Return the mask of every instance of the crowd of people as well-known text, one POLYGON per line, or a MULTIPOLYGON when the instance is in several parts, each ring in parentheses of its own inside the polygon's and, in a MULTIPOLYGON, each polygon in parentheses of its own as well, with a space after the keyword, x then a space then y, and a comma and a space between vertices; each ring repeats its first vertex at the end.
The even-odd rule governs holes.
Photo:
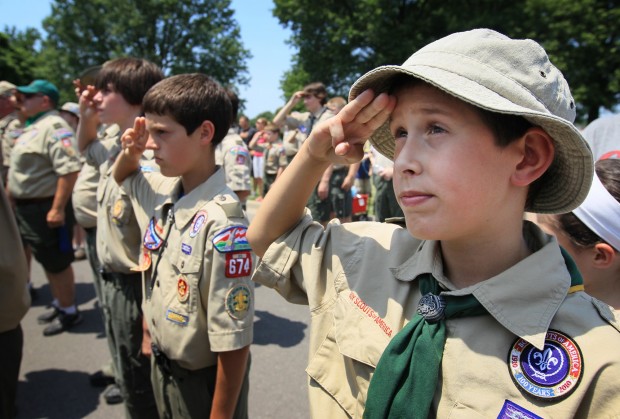
POLYGON ((164 76, 158 66, 141 58, 123 57, 104 62, 92 80, 75 79, 76 102, 60 104, 57 86, 44 79, 22 86, 0 81, 0 135, 3 157, 0 220, 5 236, 0 254, 0 417, 13 417, 23 342, 20 323, 37 291, 28 284, 31 257, 42 265, 53 297, 48 310, 37 318, 46 337, 61 334, 83 321, 75 297, 74 260, 86 253, 102 313, 110 355, 109 365, 91 376, 91 385, 104 386, 107 403, 124 403, 127 418, 247 417, 254 314, 254 281, 274 289, 290 302, 307 304, 312 315, 310 356, 307 369, 312 417, 588 417, 620 416, 620 358, 613 348, 620 343, 620 126, 618 117, 600 118, 582 132, 574 126, 576 107, 565 78, 535 41, 511 39, 491 30, 479 29, 447 36, 414 53, 402 66, 382 66, 365 74, 352 86, 349 98, 330 98, 322 82, 310 83, 293 94, 271 121, 238 116, 239 97, 203 73, 164 76), (374 222, 353 222, 356 194, 372 195, 374 222), (261 203, 251 224, 245 207, 250 199, 261 203))

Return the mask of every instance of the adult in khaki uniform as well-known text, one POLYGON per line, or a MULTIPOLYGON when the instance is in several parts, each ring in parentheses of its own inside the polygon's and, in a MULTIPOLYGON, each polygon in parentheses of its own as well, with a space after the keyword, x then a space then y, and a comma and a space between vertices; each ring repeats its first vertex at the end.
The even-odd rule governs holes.
POLYGON ((592 157, 586 142, 574 126, 575 106, 566 82, 539 45, 529 40, 513 40, 491 30, 480 29, 448 36, 421 49, 400 66, 384 66, 369 72, 352 86, 349 104, 334 119, 318 126, 262 204, 246 235, 261 260, 253 279, 273 287, 291 301, 309 304, 313 318, 309 367, 311 411, 314 417, 581 417, 613 417, 620 414, 620 359, 612 348, 620 343, 620 334, 612 324, 612 316, 583 291, 582 279, 570 257, 535 225, 523 220, 523 209, 534 212, 561 212, 573 209, 586 197, 592 178, 592 157), (405 216, 406 228, 380 223, 331 224, 325 230, 303 213, 303 197, 310 194, 309 180, 318 179, 328 163, 361 159, 364 139, 369 137, 372 144, 394 162, 395 190, 405 216))
POLYGON ((74 259, 71 241, 74 221, 70 198, 81 164, 73 144, 74 132, 55 110, 59 96, 56 87, 46 80, 35 80, 29 85, 16 88, 23 96, 22 111, 27 118, 26 127, 12 149, 8 181, 8 190, 16 205, 15 210, 22 237, 31 246, 34 257, 43 265, 54 298, 52 310, 38 318, 41 323, 51 322, 43 331, 46 336, 58 334, 70 328, 82 320, 75 304, 75 293, 74 274, 71 265, 74 259))
MULTIPOLYGON (((9 82, 4 80, 0 82, 0 139, 1 141, 8 126, 16 117, 15 107, 11 99, 14 95, 16 86, 9 82)), ((1 175, 2 181, 5 182, 8 170, 8 166, 3 165, 1 175)), ((0 147, 3 157, 6 152, 4 150, 4 140, 0 143, 0 147)))
POLYGON ((247 220, 238 199, 226 185, 223 169, 215 165, 214 149, 225 135, 231 122, 230 103, 224 89, 206 75, 188 74, 168 78, 154 86, 144 98, 145 119, 137 119, 133 129, 123 136, 124 151, 115 163, 114 176, 130 197, 144 233, 142 258, 140 266, 144 273, 145 300, 143 304, 146 328, 151 332, 153 365, 152 376, 160 417, 247 417, 249 346, 252 340, 254 307, 253 288, 250 278, 254 266, 253 255, 245 238, 247 220), (146 174, 137 170, 140 157, 145 147, 154 152, 162 174, 146 174))
MULTIPOLYGON (((150 360, 141 352, 142 342, 142 303, 141 274, 132 270, 138 264, 141 237, 140 230, 128 197, 111 176, 113 163, 121 150, 120 134, 132 126, 134 119, 142 114, 142 99, 147 90, 163 78, 161 70, 154 64, 142 59, 127 57, 106 62, 98 74, 95 87, 89 86, 80 99, 83 117, 81 118, 78 139, 79 146, 88 164, 98 169, 100 177, 97 193, 97 254, 101 265, 102 289, 105 317, 108 327, 112 355, 115 359, 117 373, 115 378, 125 404, 127 418, 148 418, 158 415, 150 382, 150 360), (96 141, 97 126, 99 122, 118 125, 118 131, 100 141, 96 141)), ((141 161, 141 169, 145 171, 157 170, 151 153, 141 161)), ((106 392, 106 400, 110 401, 115 388, 111 387, 106 392)))
MULTIPOLYGON (((245 209, 245 203, 251 192, 251 178, 252 162, 247 145, 239 134, 237 134, 235 128, 231 127, 222 141, 217 146, 215 150, 215 159, 216 165, 223 167, 225 172, 227 186, 236 193, 245 209)), ((237 116, 239 101, 238 96, 229 88, 228 93, 233 109, 233 120, 236 120, 237 116)))
POLYGON ((0 188, 0 230, 4 236, 0 243, 0 417, 7 418, 12 418, 16 416, 15 402, 19 372, 22 357, 23 339, 23 334, 20 323, 30 306, 30 298, 27 285, 28 275, 28 269, 24 252, 20 245, 15 245, 21 241, 11 206, 5 194, 4 188, 0 188))
POLYGON ((279 139, 280 130, 274 125, 269 124, 265 128, 267 143, 265 151, 264 194, 267 194, 271 186, 287 166, 288 162, 285 149, 282 143, 279 139))

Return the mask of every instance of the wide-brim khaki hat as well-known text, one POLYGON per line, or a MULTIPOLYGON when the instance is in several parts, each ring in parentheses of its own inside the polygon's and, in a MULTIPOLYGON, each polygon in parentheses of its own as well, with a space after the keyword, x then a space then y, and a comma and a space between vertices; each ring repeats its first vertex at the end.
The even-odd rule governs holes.
MULTIPOLYGON (((530 122, 544 129, 554 140, 555 154, 553 163, 541 178, 539 192, 526 210, 539 213, 567 213, 580 205, 587 195, 591 185, 594 167, 592 154, 587 143, 573 123, 576 115, 575 103, 562 73, 552 64, 543 48, 533 40, 514 40, 494 31, 486 29, 476 29, 471 31, 453 34, 432 43, 417 51, 402 66, 382 66, 370 71, 356 81, 350 90, 349 101, 368 89, 372 89, 376 94, 390 91, 394 77, 404 74, 420 79, 470 104, 489 111, 522 116, 530 122)), ((394 140, 387 122, 371 136, 370 141, 379 152, 393 160, 394 154, 394 140)))

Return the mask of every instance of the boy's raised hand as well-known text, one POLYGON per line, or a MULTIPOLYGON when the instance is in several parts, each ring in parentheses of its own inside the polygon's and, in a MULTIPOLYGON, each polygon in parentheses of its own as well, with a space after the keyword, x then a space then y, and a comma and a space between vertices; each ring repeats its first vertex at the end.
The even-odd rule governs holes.
POLYGON ((363 146, 366 140, 381 126, 387 121, 396 104, 396 98, 383 93, 375 97, 373 90, 366 90, 342 109, 337 115, 317 125, 313 130, 308 140, 310 142, 308 146, 309 154, 318 160, 339 164, 350 164, 360 161, 364 155, 363 146))
POLYGON ((79 98, 80 118, 84 120, 93 118, 97 116, 97 112, 96 105, 94 101, 94 98, 98 91, 93 85, 87 85, 85 89, 77 80, 78 84, 74 84, 75 88, 76 94, 79 98))
POLYGON ((148 134, 144 117, 137 117, 135 119, 133 128, 128 128, 123 134, 121 138, 121 143, 124 154, 130 157, 139 158, 141 157, 145 149, 148 138, 148 134))

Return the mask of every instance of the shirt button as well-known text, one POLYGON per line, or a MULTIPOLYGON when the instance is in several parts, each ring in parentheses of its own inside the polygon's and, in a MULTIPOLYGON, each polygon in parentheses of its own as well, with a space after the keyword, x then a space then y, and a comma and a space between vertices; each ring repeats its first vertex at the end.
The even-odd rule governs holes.
POLYGON ((181 264, 181 268, 184 268, 184 261, 182 261, 181 264))
POLYGON ((156 282, 156 286, 159 287, 160 287, 160 283, 158 279, 156 282))

